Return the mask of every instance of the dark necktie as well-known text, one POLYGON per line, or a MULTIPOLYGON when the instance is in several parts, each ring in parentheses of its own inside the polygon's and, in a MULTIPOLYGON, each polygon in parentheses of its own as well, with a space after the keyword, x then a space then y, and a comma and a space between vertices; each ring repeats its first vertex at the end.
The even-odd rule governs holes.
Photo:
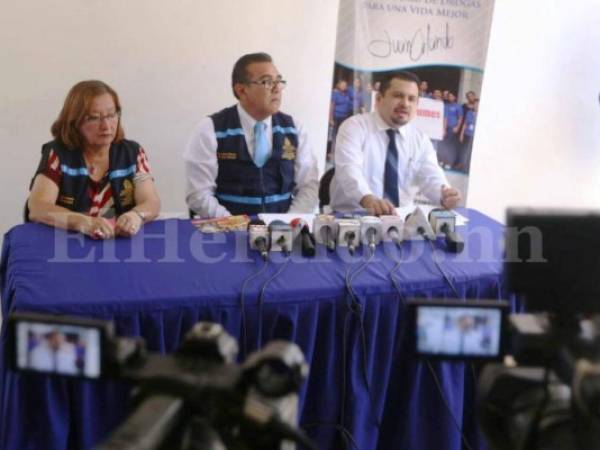
POLYGON ((398 151, 395 142, 395 138, 396 130, 392 129, 385 130, 388 135, 389 141, 386 158, 384 174, 384 197, 394 204, 397 208, 399 205, 398 172, 398 151))

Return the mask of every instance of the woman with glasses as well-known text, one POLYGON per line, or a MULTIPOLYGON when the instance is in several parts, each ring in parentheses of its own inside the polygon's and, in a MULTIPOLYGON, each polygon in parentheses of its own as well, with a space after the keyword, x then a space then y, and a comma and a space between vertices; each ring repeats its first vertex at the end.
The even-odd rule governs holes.
POLYGON ((55 140, 42 145, 42 158, 33 180, 27 206, 26 219, 62 228, 78 231, 96 239, 110 238, 116 236, 132 236, 138 232, 143 223, 158 217, 160 202, 144 150, 139 144, 125 138, 120 118, 121 107, 117 93, 109 86, 101 81, 91 80, 78 83, 69 92, 59 116, 50 129, 55 140))

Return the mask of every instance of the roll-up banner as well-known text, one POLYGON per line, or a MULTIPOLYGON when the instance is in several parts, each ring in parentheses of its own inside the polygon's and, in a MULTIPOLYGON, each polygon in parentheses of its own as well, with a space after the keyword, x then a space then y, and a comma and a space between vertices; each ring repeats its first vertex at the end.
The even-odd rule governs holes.
POLYGON ((445 170, 450 182, 461 190, 466 200, 474 134, 476 129, 477 116, 493 11, 494 0, 390 0, 384 1, 340 0, 338 19, 334 76, 332 88, 327 155, 327 167, 334 164, 335 139, 338 127, 348 116, 371 111, 375 108, 376 95, 381 79, 392 71, 409 70, 421 79, 419 103, 415 125, 431 139, 437 154, 439 165, 445 170))

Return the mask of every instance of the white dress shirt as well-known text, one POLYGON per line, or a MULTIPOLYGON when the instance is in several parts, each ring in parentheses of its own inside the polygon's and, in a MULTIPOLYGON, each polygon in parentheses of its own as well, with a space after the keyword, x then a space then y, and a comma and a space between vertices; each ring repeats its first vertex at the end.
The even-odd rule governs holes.
POLYGON ((32 349, 29 355, 29 367, 35 370, 47 372, 53 372, 61 374, 78 374, 78 369, 76 363, 77 358, 75 345, 68 342, 63 342, 58 349, 53 349, 45 339, 42 342, 32 349))
MULTIPOLYGON (((229 216, 230 212, 220 204, 215 194, 218 171, 218 162, 216 152, 218 146, 213 122, 210 117, 205 117, 195 128, 185 148, 183 155, 186 171, 187 184, 186 191, 186 201, 189 208, 204 218, 229 216)), ((288 212, 293 213, 309 213, 314 211, 318 202, 318 171, 316 161, 309 144, 307 134, 303 127, 294 120, 295 126, 298 134, 298 145, 294 167, 295 186, 292 203, 288 212)), ((254 154, 254 126, 257 122, 238 103, 237 108, 249 153, 252 158, 254 154)), ((272 118, 270 117, 263 121, 267 126, 265 131, 269 145, 269 157, 272 152, 272 118)))
MULTIPOLYGON (((341 125, 337 135, 334 155, 335 161, 335 174, 330 187, 331 207, 338 211, 361 209, 360 200, 366 195, 370 194, 382 199, 384 195, 384 172, 389 139, 386 131, 390 128, 383 120, 377 111, 352 116, 341 125)), ((417 191, 426 196, 433 203, 439 206, 441 199, 441 187, 449 184, 437 161, 436 153, 429 138, 415 128, 413 124, 409 123, 399 128, 395 136, 395 141, 398 152, 398 178, 400 207, 412 205, 417 191)))

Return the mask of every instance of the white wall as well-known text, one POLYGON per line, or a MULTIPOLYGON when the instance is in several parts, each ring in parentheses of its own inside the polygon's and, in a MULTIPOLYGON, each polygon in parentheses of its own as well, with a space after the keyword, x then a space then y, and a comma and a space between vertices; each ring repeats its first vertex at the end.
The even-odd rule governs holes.
MULTIPOLYGON (((19 222, 29 180, 38 162, 40 145, 51 138, 48 129, 59 111, 68 89, 77 81, 90 78, 104 79, 119 91, 125 111, 123 119, 128 135, 146 146, 154 168, 165 211, 184 211, 184 176, 180 153, 189 133, 199 118, 233 102, 228 85, 232 64, 241 53, 260 50, 270 52, 289 85, 285 93, 283 109, 301 119, 309 130, 320 164, 325 147, 327 113, 335 39, 338 0, 128 0, 56 0, 52 2, 2 1, 0 20, 0 146, 2 162, 0 168, 0 233, 19 222)), ((502 220, 505 207, 512 204, 597 206, 600 198, 600 108, 597 100, 600 89, 600 59, 597 52, 600 39, 600 4, 595 0, 571 2, 540 0, 496 0, 495 10, 472 166, 468 205, 502 220)))
POLYGON ((330 86, 332 77, 337 15, 337 0, 72 0, 45 2, 31 0, 1 1, 0 31, 0 145, 2 162, 0 166, 0 234, 20 221, 29 181, 39 161, 41 144, 51 139, 49 127, 58 114, 68 90, 77 81, 94 78, 106 81, 119 92, 124 110, 123 121, 127 136, 142 143, 148 152, 163 203, 163 212, 186 211, 184 196, 184 173, 181 157, 183 147, 194 125, 204 116, 234 103, 230 88, 231 70, 236 59, 244 53, 262 51, 270 53, 287 83, 282 109, 302 122, 307 129, 320 164, 324 164, 330 86))
POLYGON ((484 211, 499 220, 503 220, 505 207, 513 205, 600 207, 600 52, 600 3, 596 0, 579 0, 574 2, 541 0, 496 0, 490 44, 477 127, 469 190, 468 206, 484 211))

